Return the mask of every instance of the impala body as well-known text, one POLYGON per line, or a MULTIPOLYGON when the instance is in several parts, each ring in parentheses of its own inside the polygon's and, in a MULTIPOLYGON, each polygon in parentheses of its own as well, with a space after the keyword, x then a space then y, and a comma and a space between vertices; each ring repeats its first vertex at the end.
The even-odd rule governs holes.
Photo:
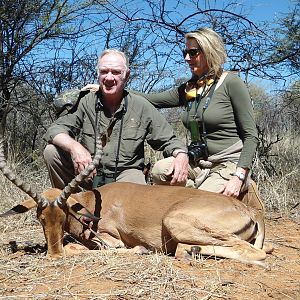
MULTIPOLYGON (((260 231, 261 221, 257 216, 257 210, 246 206, 241 200, 210 192, 180 187, 142 185, 129 183, 111 183, 94 190, 71 195, 68 199, 64 208, 60 208, 53 200, 60 196, 61 190, 51 188, 42 194, 51 203, 45 208, 38 206, 37 215, 43 227, 48 247, 48 255, 52 257, 63 256, 63 235, 65 230, 89 249, 102 245, 115 248, 132 248, 136 246, 142 246, 149 250, 180 256, 183 250, 189 250, 194 245, 200 246, 200 254, 231 258, 241 261, 260 264, 265 258, 267 254, 261 249, 265 233, 260 231), (90 223, 85 216, 89 212, 98 218, 90 223), (83 224, 88 222, 89 226, 83 224)), ((36 201, 28 199, 11 210, 7 214, 17 211, 25 211, 36 206, 36 201), (27 208, 20 209, 20 205, 27 208)))

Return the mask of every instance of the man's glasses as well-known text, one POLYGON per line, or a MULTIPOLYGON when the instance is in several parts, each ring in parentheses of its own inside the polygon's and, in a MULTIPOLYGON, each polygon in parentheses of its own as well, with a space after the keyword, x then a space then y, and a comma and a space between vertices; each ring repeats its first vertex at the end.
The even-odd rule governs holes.
POLYGON ((192 49, 183 49, 182 51, 184 59, 188 53, 189 55, 189 57, 192 58, 196 57, 196 56, 202 52, 202 49, 196 48, 192 49))

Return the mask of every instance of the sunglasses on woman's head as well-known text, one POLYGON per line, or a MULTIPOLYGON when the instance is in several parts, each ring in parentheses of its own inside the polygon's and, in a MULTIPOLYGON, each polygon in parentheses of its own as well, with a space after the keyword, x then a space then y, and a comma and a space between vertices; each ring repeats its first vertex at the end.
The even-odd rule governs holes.
POLYGON ((183 49, 182 51, 184 59, 188 53, 190 58, 191 58, 195 57, 202 52, 202 49, 198 48, 193 48, 195 49, 183 49))

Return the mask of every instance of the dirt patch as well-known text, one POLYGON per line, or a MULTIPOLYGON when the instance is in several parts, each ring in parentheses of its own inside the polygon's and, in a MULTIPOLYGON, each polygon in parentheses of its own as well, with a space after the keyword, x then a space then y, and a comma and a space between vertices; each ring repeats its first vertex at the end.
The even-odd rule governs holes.
POLYGON ((0 229, 2 233, 0 239, 0 299, 107 299, 111 300, 120 299, 255 299, 300 299, 300 225, 293 221, 279 217, 268 217, 267 222, 267 241, 273 243, 275 249, 273 253, 267 257, 266 268, 241 263, 225 259, 208 258, 190 262, 178 261, 173 258, 158 254, 143 256, 126 256, 110 251, 95 252, 91 251, 87 254, 67 258, 54 261, 46 259, 43 250, 44 240, 41 226, 36 222, 31 222, 25 217, 13 217, 0 220, 0 229), (20 250, 12 254, 12 248, 20 250))

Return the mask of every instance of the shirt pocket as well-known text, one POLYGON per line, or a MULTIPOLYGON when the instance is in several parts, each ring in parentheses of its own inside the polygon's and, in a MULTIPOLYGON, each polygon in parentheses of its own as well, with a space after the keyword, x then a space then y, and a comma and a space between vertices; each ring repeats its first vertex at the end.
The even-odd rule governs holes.
POLYGON ((140 123, 138 128, 138 126, 133 126, 124 128, 123 130, 121 142, 121 147, 120 151, 123 157, 128 158, 140 158, 144 157, 144 143, 146 134, 146 130, 145 129, 140 127, 141 125, 140 123))

